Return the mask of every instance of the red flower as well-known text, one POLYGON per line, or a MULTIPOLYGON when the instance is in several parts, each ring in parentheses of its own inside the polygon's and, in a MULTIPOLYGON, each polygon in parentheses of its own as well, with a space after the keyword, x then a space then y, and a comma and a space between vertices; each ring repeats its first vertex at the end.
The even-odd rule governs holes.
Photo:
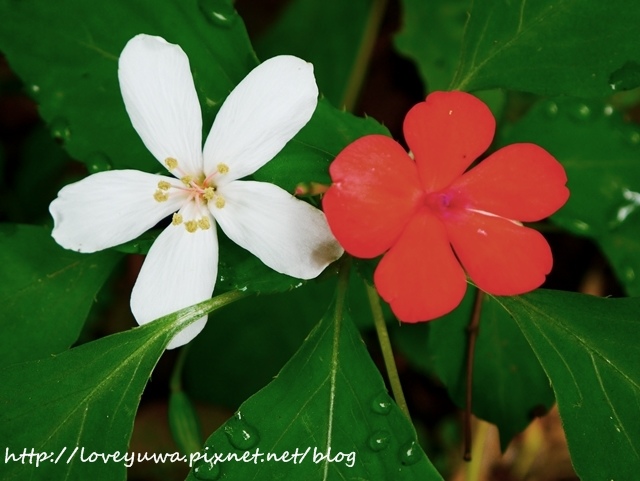
POLYGON ((385 253, 374 274, 375 287, 401 321, 410 322, 431 320, 452 311, 462 301, 466 288, 466 273, 480 289, 495 295, 516 295, 535 289, 543 283, 552 266, 552 255, 548 244, 540 233, 521 224, 542 219, 557 211, 568 199, 565 170, 548 152, 536 145, 527 143, 513 144, 498 150, 472 169, 465 171, 491 144, 495 129, 495 121, 488 107, 472 95, 461 92, 434 92, 408 112, 404 122, 404 135, 416 161, 395 141, 382 135, 365 136, 348 145, 336 158, 329 168, 333 183, 324 196, 323 205, 331 230, 347 252, 357 257, 372 258, 385 253))

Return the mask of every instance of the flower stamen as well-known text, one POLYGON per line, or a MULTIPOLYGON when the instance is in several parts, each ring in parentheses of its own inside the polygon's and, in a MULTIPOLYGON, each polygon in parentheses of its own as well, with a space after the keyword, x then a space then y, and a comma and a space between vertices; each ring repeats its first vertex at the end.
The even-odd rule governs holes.
POLYGON ((162 190, 156 190, 153 196, 156 201, 159 202, 163 202, 168 200, 168 194, 162 190))

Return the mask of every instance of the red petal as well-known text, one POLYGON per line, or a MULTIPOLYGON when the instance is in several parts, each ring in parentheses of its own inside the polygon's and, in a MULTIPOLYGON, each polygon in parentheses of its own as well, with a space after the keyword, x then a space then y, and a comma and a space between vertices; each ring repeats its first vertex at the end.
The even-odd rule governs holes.
POLYGON ((431 320, 446 314, 456 308, 464 296, 466 288, 466 277, 450 246, 444 226, 436 217, 422 210, 413 217, 397 242, 382 259, 374 273, 374 282, 381 297, 388 302, 398 319, 405 322, 415 322, 431 320))
POLYGON ((360 138, 346 147, 336 158, 330 166, 330 172, 333 182, 323 199, 323 208, 332 232, 348 253, 359 257, 370 258, 381 254, 391 247, 404 228, 414 210, 420 195, 420 188, 415 164, 400 145, 390 138, 380 135, 371 135, 360 138))
POLYGON ((449 238, 460 261, 470 277, 479 288, 489 293, 497 295, 513 295, 525 293, 539 287, 544 281, 552 266, 552 256, 550 248, 544 237, 537 231, 516 224, 503 218, 484 215, 477 213, 464 211, 459 215, 449 218, 445 224, 449 238))
POLYGON ((457 191, 462 198, 466 200, 468 208, 481 210, 512 219, 526 222, 540 220, 554 213, 568 200, 569 192, 566 186, 567 176, 561 164, 544 149, 534 144, 522 143, 507 146, 494 153, 453 183, 449 190, 457 191))
POLYGON ((445 188, 468 168, 491 144, 495 130, 495 120, 489 108, 481 101, 472 95, 462 92, 434 92, 427 97, 425 102, 418 103, 408 113, 404 121, 404 135, 417 163, 422 184, 427 192, 439 191, 445 188))

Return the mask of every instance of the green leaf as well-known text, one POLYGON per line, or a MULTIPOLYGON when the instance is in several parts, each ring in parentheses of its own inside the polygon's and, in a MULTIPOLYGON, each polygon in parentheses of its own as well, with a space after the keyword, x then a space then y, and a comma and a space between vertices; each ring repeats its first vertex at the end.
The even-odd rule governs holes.
POLYGON ((187 479, 216 479, 217 475, 230 479, 294 479, 317 480, 351 479, 442 480, 418 445, 412 426, 388 396, 381 378, 350 319, 343 312, 343 299, 339 298, 334 309, 330 310, 312 332, 299 350, 270 384, 243 404, 235 415, 205 442, 205 454, 247 456, 256 462, 227 462, 209 463, 201 459, 187 479), (283 455, 289 462, 266 458, 269 453, 281 459, 283 455), (330 462, 320 458, 330 450, 330 462))
POLYGON ((454 75, 461 49, 465 23, 467 21, 471 0, 434 0, 427 2, 423 0, 402 0, 402 27, 394 39, 395 45, 399 52, 415 61, 427 91, 447 90, 454 75))
POLYGON ((126 42, 136 34, 143 33, 163 36, 169 42, 179 44, 189 57, 204 117, 204 129, 207 134, 214 116, 226 96, 256 63, 243 23, 230 6, 230 0, 192 0, 160 3, 152 1, 88 3, 82 0, 65 0, 64 4, 42 0, 23 2, 0 0, 0 16, 3 20, 0 30, 0 48, 5 54, 15 72, 29 85, 28 91, 39 104, 41 114, 50 126, 53 135, 62 141, 72 156, 99 170, 110 168, 135 168, 152 172, 160 169, 135 132, 124 109, 117 78, 117 60, 126 42))
MULTIPOLYGON (((473 378, 473 401, 472 410, 475 415, 498 426, 500 433, 501 448, 505 449, 513 437, 525 428, 534 417, 547 411, 553 405, 554 397, 548 379, 539 362, 521 332, 505 310, 493 298, 485 297, 483 304, 475 350, 473 378)), ((468 329, 476 289, 470 289, 461 306, 450 314, 432 322, 413 325, 405 324, 396 329, 394 337, 410 360, 427 373, 434 373, 443 382, 454 402, 461 408, 465 407, 466 385, 466 364, 468 340, 468 329)))
POLYGON ((35 480, 66 479, 125 480, 125 460, 104 462, 104 458, 95 458, 94 462, 85 461, 95 452, 107 454, 126 453, 140 396, 154 367, 169 341, 178 332, 207 313, 239 298, 239 293, 229 293, 182 310, 140 327, 74 348, 59 355, 6 367, 0 371, 0 382, 3 388, 0 394, 0 439, 14 456, 9 459, 4 455, 0 470, 1 479, 31 479, 35 480), (36 465, 36 457, 18 458, 25 450, 28 454, 32 449, 41 456, 36 465))
POLYGON ((596 241, 609 260, 618 278, 629 294, 640 295, 640 180, 640 128, 636 125, 626 123, 620 113, 601 101, 583 101, 575 99, 558 98, 539 102, 521 120, 511 127, 504 129, 500 143, 533 142, 547 149, 562 163, 567 172, 570 197, 566 205, 551 218, 554 222, 574 233, 592 238, 596 241))
POLYGON ((513 317, 529 342, 552 382, 566 434, 573 463, 577 473, 583 481, 635 479, 640 471, 640 367, 640 357, 640 298, 608 299, 572 293, 540 290, 527 295, 515 297, 502 297, 496 299, 513 317))
POLYGON ((62 249, 52 238, 49 228, 27 225, 1 224, 0 232, 0 284, 2 311, 0 326, 3 334, 0 338, 0 365, 40 358, 66 350, 77 340, 96 295, 122 255, 112 252, 105 252, 93 254, 80 254, 62 249))
POLYGON ((290 291, 266 295, 252 296, 221 309, 215 315, 215 322, 209 322, 201 334, 191 343, 183 374, 185 389, 193 398, 234 410, 245 400, 268 384, 293 355, 317 322, 318 317, 326 310, 332 299, 335 291, 335 277, 322 282, 314 280, 290 291))
POLYGON ((640 54, 635 41, 640 20, 640 4, 619 0, 596 2, 589 0, 547 0, 506 2, 502 0, 487 0, 473 2, 465 32, 459 64, 450 89, 470 91, 494 88, 502 88, 548 95, 571 95, 583 97, 605 96, 615 90, 629 89, 640 85, 640 54))
POLYGON ((289 3, 274 25, 255 42, 256 51, 262 59, 282 54, 293 54, 314 64, 314 70, 321 93, 334 105, 340 107, 345 105, 352 106, 366 68, 358 61, 367 55, 372 44, 385 2, 377 0, 327 0, 320 2, 313 0, 296 0, 289 3))

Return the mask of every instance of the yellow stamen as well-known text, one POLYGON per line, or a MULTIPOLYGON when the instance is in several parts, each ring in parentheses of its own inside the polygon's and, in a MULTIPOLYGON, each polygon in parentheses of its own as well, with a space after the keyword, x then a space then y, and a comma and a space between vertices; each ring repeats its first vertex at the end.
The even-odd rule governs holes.
POLYGON ((200 229, 205 230, 209 229, 211 226, 211 224, 209 218, 205 217, 202 217, 202 218, 198 220, 198 227, 200 227, 200 229))
POLYGON ((223 163, 219 163, 217 166, 217 170, 220 174, 224 174, 228 173, 229 169, 228 165, 227 165, 223 163))
POLYGON ((153 196, 156 201, 159 202, 163 202, 167 200, 168 200, 168 195, 167 193, 162 191, 163 190, 157 190, 154 194, 153 196))
POLYGON ((165 159, 165 163, 167 166, 169 170, 175 169, 178 165, 178 161, 175 158, 169 157, 165 159))
POLYGON ((212 200, 215 196, 215 188, 211 187, 208 187, 204 189, 204 194, 203 192, 202 196, 206 201, 208 201, 212 200))
POLYGON ((170 189, 171 185, 169 182, 165 181, 162 181, 158 182, 158 188, 161 190, 165 190, 165 191, 170 189))
POLYGON ((220 209, 224 207, 226 203, 223 197, 219 196, 218 196, 215 201, 215 206, 220 209))
POLYGON ((189 220, 184 223, 185 225, 186 230, 191 233, 193 233, 197 230, 198 226, 197 222, 194 220, 189 220))
POLYGON ((193 179, 193 177, 189 175, 185 175, 187 176, 183 176, 180 180, 186 185, 189 186, 191 183, 193 179))
POLYGON ((181 214, 177 213, 174 213, 172 219, 172 224, 174 225, 178 225, 182 223, 183 222, 183 218, 181 214))

